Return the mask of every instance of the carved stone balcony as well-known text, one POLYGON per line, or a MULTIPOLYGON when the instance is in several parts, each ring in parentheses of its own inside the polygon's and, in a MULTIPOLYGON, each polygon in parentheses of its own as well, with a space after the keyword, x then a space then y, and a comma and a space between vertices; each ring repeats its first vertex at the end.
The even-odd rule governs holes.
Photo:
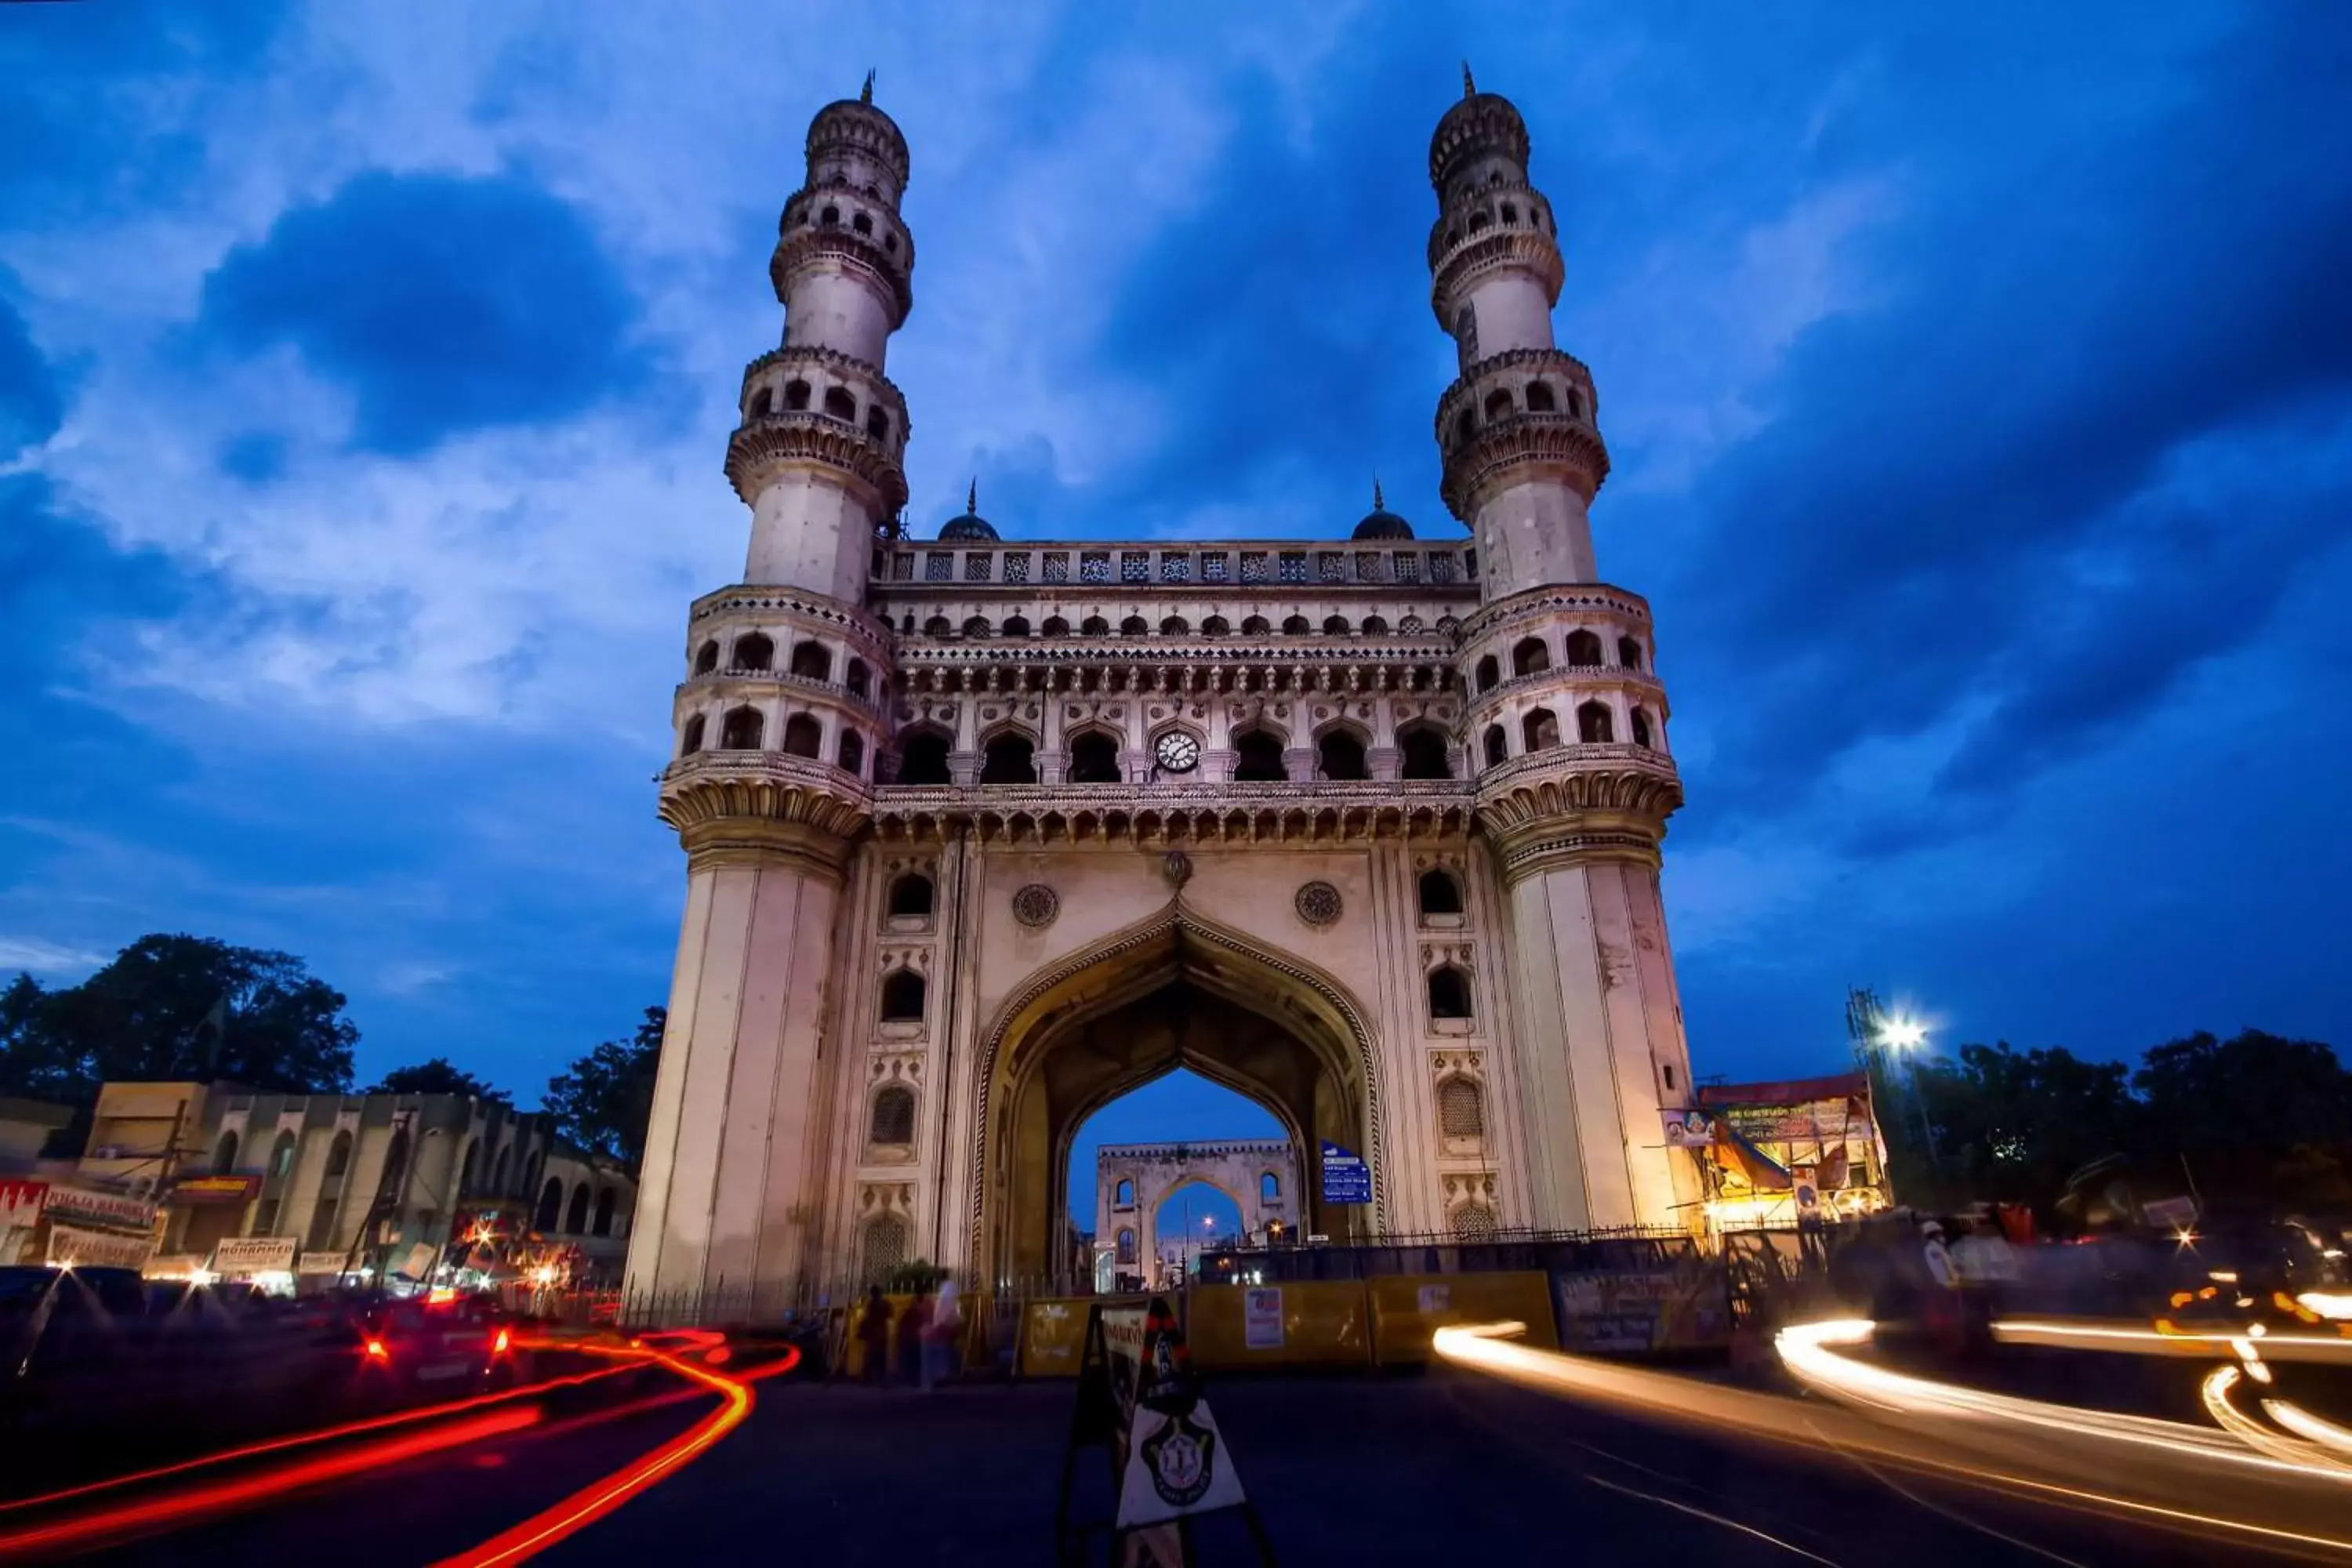
POLYGON ((779 471, 796 464, 824 466, 853 479, 868 489, 877 515, 893 515, 907 502, 908 489, 890 438, 874 437, 853 421, 814 411, 794 411, 755 416, 736 430, 730 442, 725 469, 740 498, 749 506, 779 471))

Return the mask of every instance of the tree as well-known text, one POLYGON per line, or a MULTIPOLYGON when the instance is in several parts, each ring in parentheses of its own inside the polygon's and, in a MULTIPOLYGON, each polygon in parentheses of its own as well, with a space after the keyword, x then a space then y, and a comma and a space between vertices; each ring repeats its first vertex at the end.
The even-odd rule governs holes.
POLYGON ((16 1090, 87 1106, 107 1080, 223 1079, 258 1090, 297 1093, 341 1091, 349 1088, 357 1028, 344 1016, 345 995, 310 974, 301 960, 282 952, 232 946, 214 939, 160 933, 142 937, 78 986, 47 992, 24 976, 0 994, 0 1041, 8 1058, 0 1075, 16 1090))
POLYGON ((457 1068, 443 1058, 436 1057, 422 1063, 401 1068, 385 1074, 368 1092, 413 1095, 459 1094, 491 1102, 509 1103, 509 1096, 472 1074, 457 1068))
POLYGON ((568 1073, 551 1079, 541 1108, 552 1116, 558 1133, 585 1151, 619 1162, 635 1176, 641 1163, 651 1112, 655 1080, 667 1019, 666 1007, 646 1008, 645 1018, 629 1040, 606 1040, 572 1063, 568 1073))
MULTIPOLYGON (((2123 1063, 2084 1061, 2061 1047, 2019 1052, 2005 1043, 1961 1046, 1956 1060, 1921 1063, 1915 1084, 1937 1131, 1940 1156, 1935 1172, 1965 1195, 2005 1201, 2047 1199, 2062 1190, 2066 1177, 2087 1162, 2134 1145, 2139 1121, 2123 1063)), ((1908 1127, 1889 1127, 1890 1139, 1908 1140, 1908 1127)))

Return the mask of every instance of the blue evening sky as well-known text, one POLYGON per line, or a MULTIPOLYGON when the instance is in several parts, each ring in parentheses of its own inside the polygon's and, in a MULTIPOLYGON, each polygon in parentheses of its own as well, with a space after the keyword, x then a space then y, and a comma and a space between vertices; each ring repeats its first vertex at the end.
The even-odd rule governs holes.
MULTIPOLYGON (((1593 367, 1616 468, 1595 510, 1603 574, 1652 597, 1689 801, 1668 842, 1669 919, 1698 1070, 1743 1078, 1836 1068, 1849 983, 1916 1001, 1946 1043, 1998 1037, 2119 1056, 2199 1026, 2352 1037, 2352 967, 2341 960, 2352 583, 2352 10, 2335 3, 1997 5, 1258 5, 1244 9, 1041 5, 102 4, 0 6, 0 967, 69 983, 142 931, 181 929, 295 952, 350 995, 363 1074, 444 1053, 530 1098, 566 1060, 664 997, 684 867, 652 808, 687 602, 740 570, 747 520, 719 472, 740 366, 778 337, 764 262, 811 114, 867 70, 912 144, 917 306, 889 365, 915 411, 910 518, 923 532, 958 510, 967 478, 1007 535, 1340 535, 1367 507, 1370 475, 1425 535, 1447 537, 1430 418, 1454 361, 1427 307, 1425 143, 1467 58, 1524 111, 1569 250, 1559 341, 1593 367)), ((1113 1137, 1251 1131, 1178 1085, 1113 1137)))

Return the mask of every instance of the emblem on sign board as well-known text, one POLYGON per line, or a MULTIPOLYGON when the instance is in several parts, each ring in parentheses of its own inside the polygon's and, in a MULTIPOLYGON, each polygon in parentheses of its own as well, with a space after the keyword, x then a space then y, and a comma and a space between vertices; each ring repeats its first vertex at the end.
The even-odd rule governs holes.
POLYGON ((1143 1443, 1142 1450, 1155 1491, 1169 1506, 1186 1509, 1202 1499, 1209 1489, 1213 1471, 1214 1434, 1181 1415, 1171 1418, 1160 1431, 1143 1443))

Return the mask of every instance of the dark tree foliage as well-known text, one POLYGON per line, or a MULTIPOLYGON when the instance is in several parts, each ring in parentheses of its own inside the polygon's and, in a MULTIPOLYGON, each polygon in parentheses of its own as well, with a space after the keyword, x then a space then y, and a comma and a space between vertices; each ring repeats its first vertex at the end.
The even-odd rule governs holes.
POLYGON ((0 1091, 88 1107, 105 1080, 220 1079, 265 1092, 320 1092, 348 1089, 358 1029, 344 1016, 345 995, 310 974, 301 960, 281 952, 237 947, 208 938, 161 933, 142 937, 79 985, 48 991, 23 974, 0 994, 0 1091))
POLYGON ((2081 1059, 2062 1047, 2020 1051, 2006 1044, 1962 1046, 1956 1058, 1930 1059, 1881 1089, 1881 1110, 1899 1191, 1929 1204, 1979 1198, 2050 1205, 2064 1191, 2068 1176, 2103 1156, 2122 1155, 2155 1184, 2177 1191, 2191 1183, 2209 1202, 2271 1207, 2352 1208, 2352 1079, 2329 1046, 2249 1029, 2225 1041, 2202 1032, 2149 1048, 2137 1066, 2081 1059), (1921 1141, 1922 1110, 1935 1130, 1933 1155, 1921 1141))
POLYGON ((458 1068, 445 1058, 437 1057, 425 1062, 397 1068, 386 1074, 367 1091, 411 1095, 463 1094, 486 1101, 508 1103, 510 1097, 469 1072, 458 1068))
POLYGON ((541 1104, 562 1136, 583 1150, 619 1162, 634 1175, 639 1171, 650 1119, 655 1080, 667 1014, 663 1006, 647 1007, 645 1017, 630 1039, 602 1042, 593 1051, 573 1062, 568 1073, 551 1079, 541 1104))

